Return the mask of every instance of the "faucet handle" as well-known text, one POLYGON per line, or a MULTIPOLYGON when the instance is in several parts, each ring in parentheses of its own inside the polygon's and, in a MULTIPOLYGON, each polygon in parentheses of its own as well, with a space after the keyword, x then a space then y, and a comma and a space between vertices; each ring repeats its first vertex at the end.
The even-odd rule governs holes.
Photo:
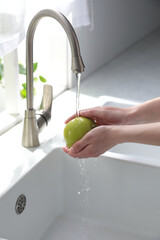
POLYGON ((49 109, 51 109, 52 105, 53 95, 53 89, 51 85, 44 85, 43 88, 43 95, 39 110, 41 111, 45 111, 49 109))
POLYGON ((53 99, 53 89, 51 85, 44 85, 43 90, 43 94, 42 99, 39 110, 37 110, 39 111, 35 114, 40 116, 37 119, 37 124, 40 131, 42 130, 44 125, 48 125, 48 122, 51 118, 52 103, 53 99))

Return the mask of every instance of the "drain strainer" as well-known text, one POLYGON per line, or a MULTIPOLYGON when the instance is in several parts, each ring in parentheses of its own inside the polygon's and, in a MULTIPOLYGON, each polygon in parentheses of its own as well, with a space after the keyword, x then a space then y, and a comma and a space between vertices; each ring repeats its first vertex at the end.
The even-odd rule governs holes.
POLYGON ((26 206, 26 196, 22 194, 18 197, 18 198, 16 202, 15 209, 15 210, 17 214, 21 214, 24 210, 26 206))

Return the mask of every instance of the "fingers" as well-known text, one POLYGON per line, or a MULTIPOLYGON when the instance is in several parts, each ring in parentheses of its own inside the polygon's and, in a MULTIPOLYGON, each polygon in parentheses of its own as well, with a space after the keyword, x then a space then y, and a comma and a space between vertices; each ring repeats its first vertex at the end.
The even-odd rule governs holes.
MULTIPOLYGON (((92 118, 88 116, 90 116, 90 110, 92 109, 83 109, 85 110, 80 110, 79 112, 79 116, 84 117, 85 117, 92 118)), ((70 121, 76 117, 76 114, 74 114, 71 116, 67 119, 66 119, 64 123, 66 124, 70 121)))
POLYGON ((74 114, 71 116, 67 119, 66 119, 64 123, 66 124, 70 121, 76 117, 76 114, 74 114))
POLYGON ((92 143, 90 141, 90 137, 87 136, 90 136, 86 134, 82 139, 78 141, 74 144, 73 144, 71 148, 68 148, 67 146, 63 148, 63 151, 71 156, 75 158, 85 158, 92 157, 96 157, 100 154, 97 154, 94 148, 92 143))
MULTIPOLYGON (((85 115, 88 115, 88 111, 91 109, 87 109, 79 111, 79 116, 85 117, 85 115), (87 112, 87 113, 86 114, 86 112, 87 112)), ((73 114, 73 115, 69 117, 69 118, 65 120, 65 124, 66 124, 77 116, 75 115, 77 114, 73 114)))
POLYGON ((65 147, 63 150, 67 153, 72 156, 76 154, 77 154, 83 150, 83 148, 85 148, 87 144, 84 137, 82 139, 73 144, 71 148, 65 147))
MULTIPOLYGON (((90 118, 91 119, 97 122, 98 125, 101 125, 105 123, 102 120, 103 107, 93 107, 95 108, 83 109, 85 110, 80 110, 79 115, 79 116, 84 117, 90 118)), ((65 119, 65 124, 66 124, 70 121, 76 117, 76 114, 74 114, 71 116, 66 120, 65 119)))
POLYGON ((87 158, 88 157, 88 153, 86 149, 87 149, 87 146, 85 147, 79 151, 77 153, 77 149, 75 148, 70 148, 70 149, 67 147, 63 148, 63 151, 72 157, 77 158, 87 158))
POLYGON ((83 138, 72 145, 71 148, 66 147, 62 149, 64 150, 63 151, 71 156, 77 158, 75 157, 81 158, 81 154, 85 148, 86 148, 89 143, 88 144, 88 140, 86 134, 83 138))
POLYGON ((95 152, 97 151, 93 151, 93 147, 91 144, 87 145, 82 149, 78 152, 74 151, 73 147, 72 149, 66 148, 68 147, 63 148, 63 151, 72 157, 77 158, 86 158, 93 157, 97 157, 101 154, 97 153, 95 152))
POLYGON ((101 110, 101 107, 93 107, 95 108, 83 109, 85 110, 80 110, 80 114, 81 116, 90 118, 94 120, 98 115, 101 110))

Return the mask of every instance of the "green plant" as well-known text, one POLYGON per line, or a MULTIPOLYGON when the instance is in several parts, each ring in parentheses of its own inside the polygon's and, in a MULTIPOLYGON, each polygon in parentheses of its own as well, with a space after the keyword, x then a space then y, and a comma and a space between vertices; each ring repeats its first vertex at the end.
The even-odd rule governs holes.
MULTIPOLYGON (((20 88, 20 94, 23 99, 27 98, 26 97, 26 82, 24 82, 21 84, 22 88, 21 90, 20 88)), ((0 59, 0 83, 1 83, 4 76, 4 64, 1 58, 0 59)), ((23 64, 19 63, 19 74, 24 75, 26 75, 26 69, 23 64)), ((47 81, 44 77, 40 75, 39 77, 34 77, 34 82, 40 81, 44 83, 47 81)), ((37 61, 36 63, 33 63, 33 72, 34 74, 37 69, 38 65, 37 61)), ((36 94, 36 88, 34 88, 34 94, 36 94)))
MULTIPOLYGON (((26 98, 26 82, 21 84, 22 88, 22 90, 20 90, 20 93, 22 98, 26 98)), ((26 75, 26 69, 23 64, 20 64, 19 62, 19 73, 23 75, 26 75)), ((34 77, 34 82, 37 82, 39 80, 44 83, 45 81, 46 83, 46 79, 44 77, 40 76, 37 78, 38 77, 34 77)), ((33 63, 33 72, 34 74, 37 69, 38 65, 37 61, 36 63, 33 63)), ((34 87, 34 94, 36 94, 36 90, 34 87)))
POLYGON ((2 81, 4 74, 4 66, 3 65, 1 57, 0 60, 0 83, 2 81))

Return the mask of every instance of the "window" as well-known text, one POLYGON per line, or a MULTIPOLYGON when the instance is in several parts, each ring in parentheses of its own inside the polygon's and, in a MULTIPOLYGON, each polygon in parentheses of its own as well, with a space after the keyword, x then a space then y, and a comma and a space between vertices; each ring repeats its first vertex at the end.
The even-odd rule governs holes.
MULTIPOLYGON (((57 21, 53 19, 48 17, 42 19, 37 27, 34 38, 34 52, 33 54, 34 58, 34 62, 38 62, 38 67, 36 72, 36 76, 42 75, 46 78, 47 84, 51 84, 53 87, 54 97, 63 91, 68 88, 68 78, 67 80, 68 72, 68 50, 68 41, 66 37, 66 34, 61 26, 57 21)), ((57 5, 56 1, 47 0, 45 1, 39 1, 38 5, 33 5, 33 1, 30 0, 26 2, 26 25, 28 25, 31 20, 36 13, 41 10, 48 8, 56 10, 56 5, 57 5)), ((19 59, 25 63, 25 40, 18 49, 19 59)), ((37 90, 37 95, 41 95, 42 84, 36 83, 35 86, 37 90)), ((70 67, 70 61, 69 64, 70 67)), ((40 97, 37 98, 36 100, 40 97)))
MULTIPOLYGON (((13 35, 15 35, 11 42, 12 44, 12 49, 6 53, 4 51, 5 79, 5 90, 0 85, 0 113, 6 115, 0 118, 0 135, 21 120, 23 118, 18 114, 21 112, 23 116, 26 106, 21 99, 20 103, 20 111, 19 110, 20 87, 24 88, 24 83, 25 81, 24 76, 19 75, 19 81, 18 78, 18 60, 25 66, 25 39, 18 45, 24 35, 24 15, 26 15, 26 29, 28 28, 28 24, 36 13, 40 10, 48 8, 56 10, 58 5, 61 8, 62 12, 66 15, 70 14, 72 18, 74 26, 77 27, 86 26, 90 24, 89 13, 87 6, 87 0, 54 0, 37 1, 27 0, 24 8, 24 0, 14 0, 14 4, 11 4, 10 0, 3 0, 5 3, 6 8, 0 8, 0 20, 4 16, 1 10, 5 12, 9 10, 9 14, 5 19, 4 26, 1 26, 2 21, 0 21, 0 51, 1 49, 1 37, 13 35), (13 20, 13 14, 15 10, 16 20, 14 26, 12 26, 13 20), (22 8, 18 12, 18 7, 22 4, 22 8), (9 21, 9 16, 12 16, 12 21, 9 21), (12 33, 15 26, 15 34, 12 33), (4 125, 1 122, 5 118, 4 125), (9 123, 5 120, 9 118, 9 123), (3 31, 7 29, 6 33, 3 31), (25 8, 25 14, 23 13, 25 8)), ((59 23, 53 19, 49 18, 43 18, 41 21, 36 30, 34 40, 34 57, 33 61, 38 63, 38 67, 36 71, 36 76, 42 76, 47 80, 47 84, 51 84, 53 87, 53 93, 54 97, 61 93, 68 88, 72 86, 70 48, 65 32, 59 23)), ((34 104, 35 109, 40 104, 42 95, 42 84, 39 80, 35 85, 36 93, 34 104)))
POLYGON ((1 76, 4 68, 5 80, 5 85, 1 80, 0 89, 0 102, 1 100, 0 109, 1 113, 0 120, 0 135, 14 124, 19 121, 19 116, 8 116, 4 110, 7 108, 8 112, 16 113, 15 108, 17 105, 17 96, 18 74, 18 68, 17 53, 16 48, 19 43, 24 37, 24 0, 15 0, 14 3, 9 0, 2 0, 0 11, 0 56, 3 56, 4 66, 2 60, 0 64, 1 76))
MULTIPOLYGON (((54 97, 61 93, 68 88, 68 41, 65 33, 61 26, 58 22, 53 19, 49 18, 45 18, 41 20, 41 21, 36 30, 34 40, 34 62, 38 62, 38 66, 36 72, 36 77, 43 76, 47 80, 47 84, 51 84, 53 87, 53 93, 54 97)), ((19 74, 19 84, 16 80, 16 85, 9 80, 9 83, 7 87, 7 81, 5 84, 6 90, 1 85, 0 90, 0 110, 1 114, 0 123, 0 135, 3 133, 22 119, 19 115, 15 115, 20 111, 18 109, 13 112, 10 108, 11 104, 13 109, 18 102, 16 95, 19 97, 20 90, 22 85, 25 81, 25 77, 19 74), (14 92, 14 102, 12 97, 6 97, 7 91, 14 92), (6 112, 10 112, 9 116, 6 112), (8 86, 10 90, 7 90, 8 86), (7 118, 10 121, 6 121, 7 118), (11 87, 13 84, 14 88, 11 87), (9 101, 9 104, 6 102, 9 101), (2 124, 3 119, 4 123, 2 124), (9 105, 9 107, 6 106, 9 105)), ((46 8, 50 8, 55 9, 55 4, 53 4, 53 1, 47 0, 45 2, 41 1, 36 5, 33 5, 33 1, 29 0, 26 3, 26 25, 28 25, 31 20, 36 13, 40 10, 46 8)), ((20 62, 25 66, 25 38, 20 44, 17 49, 10 53, 7 56, 3 57, 4 61, 7 62, 6 66, 9 66, 7 61, 16 62, 13 59, 20 62), (18 57, 17 55, 17 51, 18 49, 18 57), (17 59, 14 58, 17 56, 17 59)), ((39 105, 41 101, 43 85, 39 80, 35 85, 36 92, 35 103, 35 108, 39 105)), ((20 104, 21 108, 20 110, 23 116, 23 114, 26 107, 21 98, 20 104)), ((7 67, 6 70, 7 74, 5 76, 6 79, 11 77, 9 73, 11 69, 7 67)))

